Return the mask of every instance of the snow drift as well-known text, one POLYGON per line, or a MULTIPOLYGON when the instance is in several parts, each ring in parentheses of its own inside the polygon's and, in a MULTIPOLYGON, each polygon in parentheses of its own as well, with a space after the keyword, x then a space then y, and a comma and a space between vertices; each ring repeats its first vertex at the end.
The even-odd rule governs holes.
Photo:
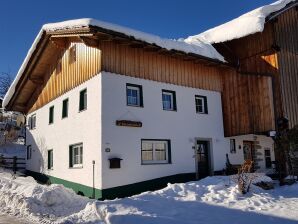
MULTIPOLYGON (((265 191, 255 186, 252 188, 252 192, 244 196, 238 193, 237 185, 228 177, 208 177, 200 181, 177 184, 168 184, 167 188, 152 192, 146 192, 132 197, 107 201, 97 201, 76 195, 73 191, 55 184, 49 186, 37 184, 31 177, 19 177, 13 180, 10 174, 1 172, 0 177, 0 210, 15 216, 29 218, 38 223, 90 223, 129 224, 140 223, 144 224, 155 223, 162 224, 201 223, 273 223, 297 223, 298 217, 296 212, 298 208, 298 184, 273 190, 265 191)), ((256 181, 271 181, 270 178, 260 175, 256 181)))

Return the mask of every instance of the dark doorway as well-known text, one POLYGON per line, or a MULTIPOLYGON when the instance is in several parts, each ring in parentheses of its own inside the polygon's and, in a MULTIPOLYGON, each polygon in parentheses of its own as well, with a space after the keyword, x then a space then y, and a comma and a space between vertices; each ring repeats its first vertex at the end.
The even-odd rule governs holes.
POLYGON ((204 178, 208 176, 209 176, 210 169, 209 164, 209 141, 197 140, 197 155, 198 177, 200 179, 204 178))

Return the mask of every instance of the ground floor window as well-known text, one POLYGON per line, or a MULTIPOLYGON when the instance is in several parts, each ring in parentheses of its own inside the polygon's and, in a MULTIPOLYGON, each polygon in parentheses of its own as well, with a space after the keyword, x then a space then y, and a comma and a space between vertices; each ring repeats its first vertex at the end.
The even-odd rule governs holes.
POLYGON ((265 167, 268 168, 272 168, 271 154, 270 150, 265 150, 265 167))
POLYGON ((79 144, 71 145, 69 151, 69 157, 70 167, 82 167, 83 163, 83 144, 81 143, 79 144))
POLYGON ((141 144, 142 146, 141 150, 142 164, 154 164, 167 163, 171 163, 170 141, 171 140, 142 140, 141 144))
POLYGON ((53 169, 53 150, 48 150, 48 169, 53 169))
POLYGON ((29 145, 27 147, 27 160, 31 159, 32 153, 32 147, 33 146, 29 145))

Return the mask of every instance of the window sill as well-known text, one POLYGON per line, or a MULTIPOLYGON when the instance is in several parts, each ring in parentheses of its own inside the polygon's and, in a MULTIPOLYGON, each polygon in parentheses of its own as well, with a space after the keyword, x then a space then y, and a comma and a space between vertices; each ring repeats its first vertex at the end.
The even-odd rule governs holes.
POLYGON ((196 114, 208 115, 208 113, 200 112, 196 112, 196 114))
POLYGON ((78 166, 68 167, 71 169, 82 169, 83 167, 83 165, 76 165, 78 166))
POLYGON ((87 108, 85 109, 79 110, 78 113, 79 113, 83 112, 87 110, 87 108))
POLYGON ((61 120, 63 120, 69 117, 67 115, 66 117, 62 117, 61 120))
POLYGON ((163 109, 163 111, 168 111, 177 112, 177 110, 171 109, 163 109))
POLYGON ((164 163, 153 162, 151 163, 141 163, 141 165, 168 165, 173 164, 168 162, 164 163))
POLYGON ((144 106, 136 105, 131 105, 127 104, 127 106, 131 107, 140 108, 144 108, 144 106))

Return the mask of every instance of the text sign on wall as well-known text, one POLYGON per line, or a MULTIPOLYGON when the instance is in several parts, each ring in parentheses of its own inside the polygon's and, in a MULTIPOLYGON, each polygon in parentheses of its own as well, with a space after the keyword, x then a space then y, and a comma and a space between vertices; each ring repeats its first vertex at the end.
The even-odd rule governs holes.
POLYGON ((134 127, 142 127, 142 122, 138 121, 124 120, 116 120, 116 125, 119 126, 134 127))

